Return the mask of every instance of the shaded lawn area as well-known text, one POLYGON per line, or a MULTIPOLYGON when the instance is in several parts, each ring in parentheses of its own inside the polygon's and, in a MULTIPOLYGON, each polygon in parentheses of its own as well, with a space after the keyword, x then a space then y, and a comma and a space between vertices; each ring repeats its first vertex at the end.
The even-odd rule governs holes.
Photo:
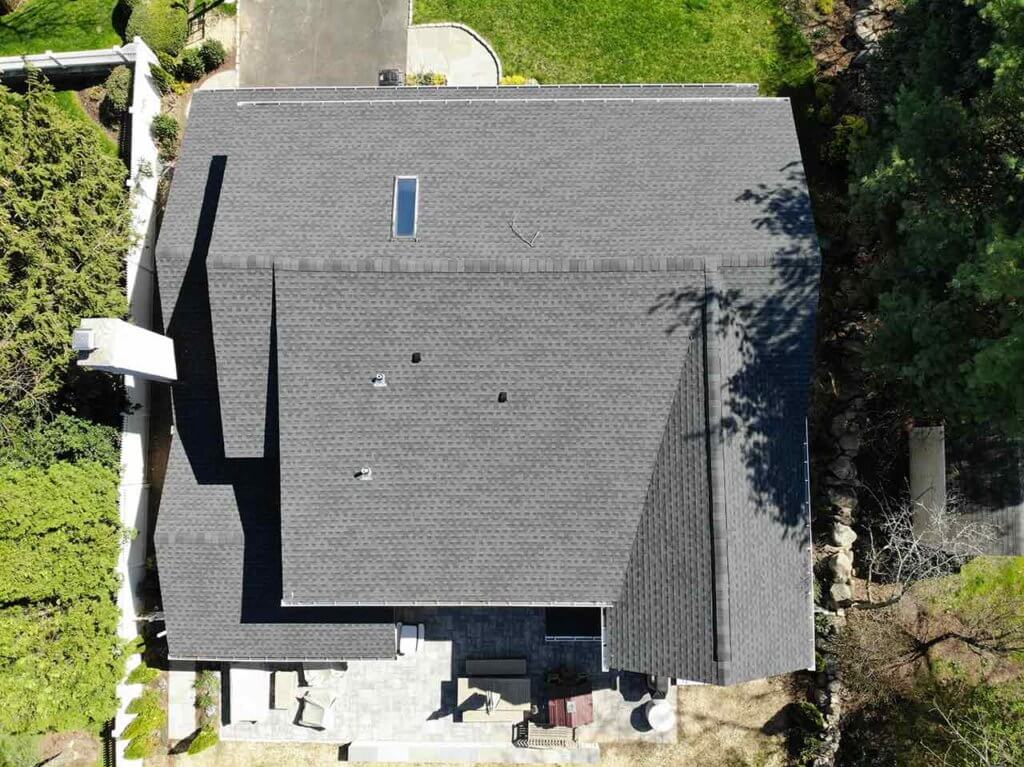
POLYGON ((605 82, 758 82, 765 93, 776 93, 783 87, 803 84, 815 71, 810 49, 796 27, 782 9, 779 0, 415 0, 415 23, 455 21, 467 24, 493 44, 507 74, 520 74, 547 83, 605 82))
POLYGON ((91 133, 95 135, 103 152, 115 157, 119 157, 119 150, 118 146, 103 129, 89 115, 79 100, 75 91, 55 91, 53 97, 61 111, 80 123, 91 133))
POLYGON ((29 0, 15 12, 0 18, 0 56, 40 53, 50 49, 54 52, 112 47, 123 42, 115 27, 115 12, 119 0, 29 0))

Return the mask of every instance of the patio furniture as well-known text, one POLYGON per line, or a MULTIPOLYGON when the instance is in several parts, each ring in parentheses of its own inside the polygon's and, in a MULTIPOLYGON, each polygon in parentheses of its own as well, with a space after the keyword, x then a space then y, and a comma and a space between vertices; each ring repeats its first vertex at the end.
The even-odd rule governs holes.
POLYGON ((676 724, 675 710, 664 700, 651 700, 646 703, 644 709, 648 724, 654 731, 663 733, 671 731, 676 724))
POLYGON ((329 687, 333 681, 340 679, 344 674, 344 670, 335 668, 308 668, 303 670, 303 675, 306 687, 329 687))
POLYGON ((298 671, 292 671, 278 670, 273 673, 273 700, 272 707, 275 709, 288 709, 297 698, 298 686, 298 671))
POLYGON ((465 661, 464 671, 467 677, 476 677, 526 676, 527 671, 527 663, 525 659, 476 659, 465 661))
POLYGON ((310 689, 301 699, 301 709, 296 724, 318 730, 325 730, 333 724, 333 706, 336 698, 328 691, 320 689, 310 689))
POLYGON ((462 713, 462 722, 519 722, 531 711, 530 678, 488 677, 460 677, 457 681, 457 709, 462 713))
POLYGON ((270 671, 259 669, 230 667, 228 671, 229 709, 228 721, 233 722, 261 722, 270 711, 270 693, 271 675, 270 671))
POLYGON ((416 653, 421 647, 424 641, 425 632, 424 628, 424 624, 406 624, 400 623, 397 625, 398 645, 398 655, 410 655, 416 653))
POLYGON ((542 726, 529 721, 524 721, 514 726, 513 743, 516 747, 541 749, 548 748, 573 748, 577 746, 574 729, 567 727, 558 727, 542 726))
POLYGON ((548 725, 574 728, 592 723, 594 719, 592 693, 589 685, 566 688, 553 687, 548 690, 548 725))

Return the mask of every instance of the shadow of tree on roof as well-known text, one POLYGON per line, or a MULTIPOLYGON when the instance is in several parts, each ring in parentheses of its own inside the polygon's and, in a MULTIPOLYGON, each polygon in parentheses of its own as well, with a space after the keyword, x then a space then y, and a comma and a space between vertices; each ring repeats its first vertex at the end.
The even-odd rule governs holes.
POLYGON ((803 547, 808 543, 809 498, 806 459, 806 421, 815 337, 815 324, 820 264, 814 241, 814 228, 804 176, 798 162, 779 169, 786 174, 785 181, 774 186, 761 185, 738 194, 735 202, 751 204, 756 212, 750 223, 757 229, 779 238, 779 246, 764 254, 737 254, 738 258, 708 270, 704 290, 670 290, 656 296, 650 311, 664 313, 668 334, 695 327, 704 317, 710 381, 714 380, 715 366, 720 364, 721 435, 730 519, 742 519, 741 502, 756 515, 766 515, 775 523, 780 537, 803 547), (739 488, 735 482, 737 469, 744 472, 739 488))

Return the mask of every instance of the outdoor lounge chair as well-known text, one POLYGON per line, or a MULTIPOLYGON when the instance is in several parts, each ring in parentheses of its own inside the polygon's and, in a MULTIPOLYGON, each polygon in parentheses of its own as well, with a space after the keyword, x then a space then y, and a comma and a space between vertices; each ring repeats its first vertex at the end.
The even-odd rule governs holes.
POLYGON ((411 624, 397 623, 398 647, 398 655, 410 655, 415 653, 422 647, 424 640, 424 624, 411 624))
POLYGON ((296 724, 314 729, 323 730, 331 726, 333 722, 333 707, 335 699, 329 691, 318 689, 310 689, 303 697, 300 712, 296 724))

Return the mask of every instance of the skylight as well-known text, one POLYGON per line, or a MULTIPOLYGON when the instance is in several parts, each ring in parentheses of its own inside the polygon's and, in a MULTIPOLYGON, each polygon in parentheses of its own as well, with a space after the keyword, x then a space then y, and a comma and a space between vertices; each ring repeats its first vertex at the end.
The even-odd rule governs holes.
POLYGON ((416 237, 418 197, 418 177, 412 177, 400 176, 395 178, 393 217, 393 236, 397 238, 412 238, 416 237))

